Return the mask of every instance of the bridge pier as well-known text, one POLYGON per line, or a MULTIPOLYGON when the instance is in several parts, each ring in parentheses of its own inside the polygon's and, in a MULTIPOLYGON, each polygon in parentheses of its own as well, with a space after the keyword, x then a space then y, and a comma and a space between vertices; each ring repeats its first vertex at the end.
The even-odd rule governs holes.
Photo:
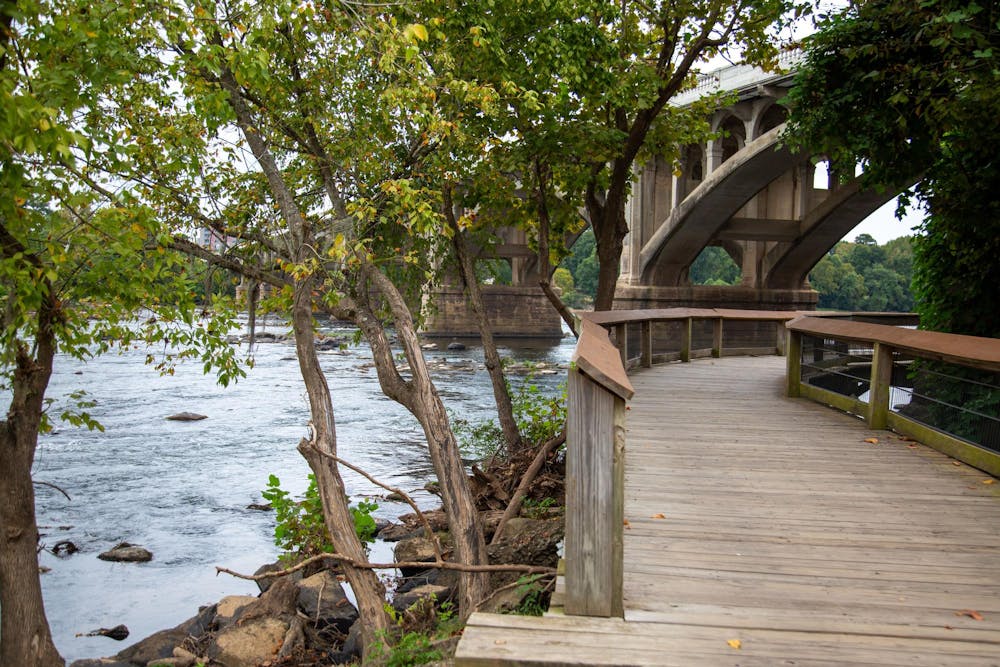
MULTIPOLYGON (((482 290, 484 303, 493 333, 496 337, 523 338, 561 339, 563 335, 561 319, 541 289, 536 286, 483 285, 482 290)), ((428 297, 433 307, 423 327, 422 334, 429 337, 479 337, 480 333, 462 288, 448 285, 444 285, 430 293, 428 297)))
POLYGON ((699 308, 720 308, 762 310, 815 310, 819 294, 812 289, 777 289, 740 286, 691 285, 685 286, 655 286, 619 285, 616 291, 614 309, 649 309, 682 307, 699 308))

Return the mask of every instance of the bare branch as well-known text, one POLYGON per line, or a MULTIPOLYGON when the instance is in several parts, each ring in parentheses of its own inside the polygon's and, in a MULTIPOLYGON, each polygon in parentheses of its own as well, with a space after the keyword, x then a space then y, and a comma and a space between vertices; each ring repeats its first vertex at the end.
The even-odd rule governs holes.
POLYGON ((58 491, 64 495, 68 499, 66 500, 72 501, 72 499, 68 493, 63 489, 55 484, 43 481, 36 480, 32 480, 32 484, 46 486, 54 489, 58 491))
POLYGON ((381 482, 367 472, 335 455, 319 449, 311 443, 307 446, 313 451, 321 456, 332 460, 363 476, 371 482, 384 489, 399 495, 412 508, 423 525, 428 539, 431 543, 437 560, 442 562, 443 558, 439 543, 428 520, 412 498, 406 493, 400 489, 381 482))
POLYGON ((519 572, 527 574, 556 574, 556 568, 516 564, 474 565, 444 561, 403 561, 391 563, 378 563, 360 562, 338 554, 318 554, 284 570, 266 572, 255 575, 247 575, 216 565, 217 574, 225 573, 240 579, 257 581, 290 575, 315 563, 328 560, 362 569, 398 569, 402 568, 413 569, 440 569, 464 572, 519 572))

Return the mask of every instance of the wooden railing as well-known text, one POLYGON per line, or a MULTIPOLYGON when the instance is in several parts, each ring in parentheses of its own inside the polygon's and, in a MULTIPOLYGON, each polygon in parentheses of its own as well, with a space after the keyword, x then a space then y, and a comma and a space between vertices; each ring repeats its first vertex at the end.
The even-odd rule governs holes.
MULTIPOLYGON (((891 429, 996 476, 1000 476, 1000 403, 1000 388, 978 379, 969 383, 981 399, 974 413, 975 419, 993 426, 988 436, 995 442, 974 442, 948 431, 947 425, 928 423, 910 416, 919 410, 895 410, 890 400, 890 390, 901 382, 913 382, 908 371, 915 365, 942 362, 966 369, 973 369, 991 374, 1000 372, 1000 340, 901 328, 870 323, 841 321, 815 317, 802 317, 789 322, 787 392, 790 397, 806 397, 861 416, 875 429, 891 429), (837 392, 802 379, 804 364, 816 369, 831 370, 835 367, 870 368, 870 373, 857 375, 868 399, 837 392), (814 347, 810 359, 804 360, 804 341, 823 341, 814 347)), ((965 378, 948 376, 938 372, 936 380, 924 381, 924 386, 904 390, 907 399, 920 393, 935 394, 936 384, 964 382, 965 378)), ((955 405, 955 411, 967 410, 964 405, 955 405)))
MULTIPOLYGON (((566 475, 565 612, 571 615, 622 616, 623 529, 624 519, 624 427, 625 403, 634 394, 625 369, 677 360, 688 361, 695 357, 758 354, 783 354, 788 343, 785 324, 803 315, 797 312, 678 308, 674 309, 585 313, 581 322, 581 333, 569 372, 566 475)), ((916 324, 915 315, 823 313, 821 321, 834 325, 859 323, 841 322, 842 318, 886 319, 896 324, 916 324)))

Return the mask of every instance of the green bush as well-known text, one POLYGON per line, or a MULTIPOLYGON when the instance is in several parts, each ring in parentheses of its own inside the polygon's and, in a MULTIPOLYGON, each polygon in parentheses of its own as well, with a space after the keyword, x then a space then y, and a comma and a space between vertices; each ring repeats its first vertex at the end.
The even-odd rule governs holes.
MULTIPOLYGON (((268 486, 262 493, 263 498, 269 502, 276 512, 275 544, 284 550, 283 558, 314 556, 323 553, 333 553, 334 549, 324 522, 322 503, 314 474, 309 475, 309 484, 303 497, 297 500, 292 498, 290 493, 281 488, 279 478, 272 474, 268 480, 268 486)), ((371 515, 379 506, 373 501, 363 500, 350 508, 359 539, 366 546, 373 541, 377 531, 374 519, 371 515)))

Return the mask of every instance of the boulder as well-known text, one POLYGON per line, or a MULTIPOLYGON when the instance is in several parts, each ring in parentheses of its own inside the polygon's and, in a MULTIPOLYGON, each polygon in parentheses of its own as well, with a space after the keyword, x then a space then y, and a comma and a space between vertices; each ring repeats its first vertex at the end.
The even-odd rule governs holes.
POLYGON ((304 613, 311 625, 317 629, 335 628, 337 632, 346 633, 358 618, 358 611, 347 597, 336 575, 328 569, 301 580, 298 584, 297 608, 304 613))
POLYGON ((257 601, 258 598, 254 596, 226 596, 218 602, 214 619, 214 626, 219 629, 227 627, 233 623, 241 611, 249 605, 257 601))
POLYGON ((188 637, 188 633, 179 626, 174 628, 160 631, 141 640, 135 644, 121 651, 114 656, 117 660, 133 664, 144 665, 163 659, 172 657, 174 648, 178 646, 188 637))
POLYGON ((433 598, 436 604, 439 605, 446 601, 450 601, 453 595, 453 590, 447 587, 434 584, 425 584, 411 589, 403 593, 397 593, 392 602, 392 607, 398 612, 402 612, 409 608, 414 604, 426 598, 433 598))
POLYGON ((230 626, 220 631, 212 640, 207 650, 208 657, 225 667, 256 667, 273 659, 280 651, 290 625, 290 621, 270 616, 264 616, 230 626))
MULTIPOLYGON (((432 543, 425 537, 412 537, 398 542, 394 549, 394 557, 396 562, 435 562, 436 556, 432 543)), ((400 571, 403 577, 409 577, 419 573, 426 568, 400 567, 400 571)))
MULTIPOLYGON (((491 563, 513 563, 551 567, 556 567, 558 560, 557 545, 564 537, 564 525, 562 519, 549 519, 543 520, 523 518, 510 519, 505 527, 501 538, 497 543, 489 545, 488 550, 491 563)), ((494 588, 501 586, 516 580, 520 576, 516 573, 500 573, 492 576, 491 581, 494 588)))
POLYGON ((335 665, 359 663, 362 655, 362 624, 360 620, 352 624, 343 643, 338 650, 332 651, 328 654, 328 658, 331 664, 335 665))
POLYGON ((190 636, 201 636, 207 632, 213 619, 216 615, 217 605, 213 604, 200 609, 199 614, 185 621, 173 628, 155 633, 124 649, 115 655, 113 659, 131 665, 144 665, 174 656, 175 649, 179 646, 190 636))
POLYGON ((466 345, 462 343, 458 342, 453 342, 447 345, 447 350, 452 351, 462 351, 466 350, 466 345))
POLYGON ((195 413, 184 411, 186 412, 177 413, 166 417, 167 420, 178 421, 184 421, 188 422, 193 421, 197 421, 207 419, 207 416, 195 413))
POLYGON ((114 562, 147 562, 153 559, 153 554, 145 548, 125 542, 122 542, 111 549, 98 555, 98 559, 114 562))
MULTIPOLYGON (((279 561, 263 565, 254 572, 254 576, 270 572, 280 571, 286 569, 289 565, 279 561)), ((268 578, 255 581, 262 593, 267 591, 277 579, 275 578, 268 578)), ((298 571, 282 578, 294 581, 298 581, 302 579, 303 575, 302 571, 298 571)))
POLYGON ((69 664, 69 667, 135 667, 135 663, 127 662, 111 658, 99 658, 97 659, 82 659, 76 660, 69 664))

